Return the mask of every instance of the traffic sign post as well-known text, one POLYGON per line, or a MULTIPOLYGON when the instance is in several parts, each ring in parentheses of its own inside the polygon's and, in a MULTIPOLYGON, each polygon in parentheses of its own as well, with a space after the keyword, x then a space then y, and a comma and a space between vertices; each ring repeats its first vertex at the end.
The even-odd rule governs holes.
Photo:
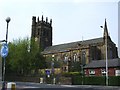
POLYGON ((3 69, 3 81, 4 83, 5 71, 5 65, 6 59, 5 58, 7 57, 8 53, 8 47, 7 43, 4 43, 1 48, 1 57, 5 59, 4 60, 3 66, 4 64, 3 69))
POLYGON ((8 45, 5 43, 4 43, 1 48, 1 57, 5 58, 6 56, 7 58, 8 52, 8 45))
POLYGON ((50 70, 46 70, 47 77, 50 77, 50 70))
POLYGON ((2 58, 4 58, 4 60, 3 64, 4 62, 3 66, 4 64, 3 69, 3 75, 2 73, 3 77, 3 83, 2 90, 6 89, 5 88, 5 84, 4 86, 5 82, 4 80, 5 74, 5 60, 6 62, 5 58, 7 57, 8 53, 8 47, 7 43, 8 37, 8 25, 11 19, 12 18, 8 17, 6 19, 7 24, 6 33, 6 40, 4 40, 0 41, 1 42, 7 42, 2 45, 0 53, 2 58))

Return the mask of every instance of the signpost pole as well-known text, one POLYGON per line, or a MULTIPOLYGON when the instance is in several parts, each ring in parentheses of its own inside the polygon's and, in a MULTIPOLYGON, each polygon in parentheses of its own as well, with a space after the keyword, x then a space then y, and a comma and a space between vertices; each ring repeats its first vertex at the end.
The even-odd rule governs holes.
POLYGON ((3 66, 4 64, 3 71, 3 81, 5 81, 5 64, 6 60, 4 56, 4 61, 3 66))
POLYGON ((4 43, 1 49, 1 55, 4 59, 3 62, 4 60, 3 65, 3 81, 2 90, 4 90, 6 88, 5 77, 5 64, 6 60, 5 57, 7 57, 8 53, 8 47, 7 43, 8 35, 8 25, 11 19, 9 18, 11 17, 7 17, 6 20, 7 24, 6 35, 6 40, 2 40, 6 42, 5 45, 4 43))

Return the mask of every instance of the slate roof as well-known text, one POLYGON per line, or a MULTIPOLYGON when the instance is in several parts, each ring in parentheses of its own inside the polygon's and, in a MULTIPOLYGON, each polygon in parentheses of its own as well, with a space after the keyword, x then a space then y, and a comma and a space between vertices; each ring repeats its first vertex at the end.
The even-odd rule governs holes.
MULTIPOLYGON (((88 64, 83 67, 85 68, 99 68, 106 67, 106 60, 94 60, 88 64)), ((108 67, 120 67, 120 58, 115 58, 117 59, 109 59, 108 62, 108 67)))
POLYGON ((63 52, 70 49, 70 48, 74 48, 78 47, 78 44, 82 45, 86 45, 99 43, 103 42, 103 37, 100 38, 97 38, 83 41, 80 41, 68 43, 56 45, 48 47, 41 53, 45 53, 43 54, 48 53, 59 52, 63 52))

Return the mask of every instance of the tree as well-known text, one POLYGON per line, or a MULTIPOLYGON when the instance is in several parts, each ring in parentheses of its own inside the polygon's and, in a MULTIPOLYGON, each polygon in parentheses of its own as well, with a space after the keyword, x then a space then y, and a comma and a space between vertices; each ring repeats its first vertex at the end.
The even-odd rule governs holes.
POLYGON ((37 45, 34 41, 34 44, 31 39, 30 41, 29 38, 26 38, 22 40, 21 39, 17 40, 15 40, 8 45, 9 47, 9 52, 6 62, 6 73, 10 73, 10 72, 14 73, 18 75, 27 75, 31 73, 31 70, 36 70, 37 72, 37 70, 45 67, 45 61, 42 55, 41 54, 40 50, 39 50, 37 45), (30 46, 32 46, 31 50, 30 47, 30 46))
POLYGON ((29 52, 28 54, 29 39, 27 38, 23 40, 19 39, 20 40, 15 40, 11 43, 9 43, 8 47, 9 45, 9 52, 6 63, 6 67, 8 72, 10 71, 18 74, 23 74, 27 72, 28 71, 29 63, 29 52))
POLYGON ((34 71, 35 69, 35 74, 37 74, 39 69, 43 69, 46 68, 46 63, 45 59, 41 53, 41 48, 40 48, 38 43, 34 41, 34 38, 32 38, 31 41, 31 45, 29 46, 31 46, 30 50, 30 54, 31 58, 30 56, 31 64, 31 66, 34 71))
POLYGON ((41 69, 42 69, 46 68, 46 64, 45 59, 41 54, 40 52, 37 52, 35 56, 35 58, 33 64, 34 67, 33 67, 35 71, 35 74, 38 74, 38 70, 41 69))

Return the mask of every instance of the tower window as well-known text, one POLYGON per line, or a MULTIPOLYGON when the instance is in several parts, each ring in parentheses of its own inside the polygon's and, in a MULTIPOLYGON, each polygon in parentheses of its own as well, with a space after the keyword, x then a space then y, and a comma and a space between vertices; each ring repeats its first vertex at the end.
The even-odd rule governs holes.
POLYGON ((46 36, 44 37, 48 36, 48 31, 46 29, 43 33, 43 36, 46 36))
POLYGON ((84 50, 83 49, 81 55, 82 53, 82 60, 81 61, 82 65, 85 65, 86 63, 86 51, 84 50))
POLYGON ((45 36, 45 32, 43 32, 43 36, 45 36))
POLYGON ((50 33, 46 32, 46 36, 49 36, 49 34, 50 33))
POLYGON ((111 60, 112 58, 112 50, 110 48, 109 56, 111 60))
POLYGON ((39 35, 40 28, 39 30, 38 28, 37 35, 39 35))

